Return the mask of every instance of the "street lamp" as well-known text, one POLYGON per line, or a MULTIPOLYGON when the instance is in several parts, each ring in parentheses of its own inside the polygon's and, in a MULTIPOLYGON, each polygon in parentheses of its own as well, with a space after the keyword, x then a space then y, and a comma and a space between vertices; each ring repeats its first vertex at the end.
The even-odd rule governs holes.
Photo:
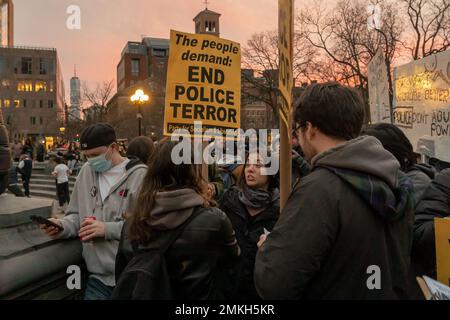
POLYGON ((138 106, 138 112, 137 116, 138 120, 138 135, 141 136, 141 126, 142 112, 141 108, 142 104, 149 101, 149 96, 145 94, 143 90, 139 89, 137 89, 134 95, 132 95, 130 99, 134 104, 138 106))

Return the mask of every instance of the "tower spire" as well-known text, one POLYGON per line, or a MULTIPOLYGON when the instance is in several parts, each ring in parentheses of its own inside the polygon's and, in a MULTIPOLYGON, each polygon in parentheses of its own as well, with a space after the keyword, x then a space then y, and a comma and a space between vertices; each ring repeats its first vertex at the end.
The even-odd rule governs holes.
POLYGON ((76 64, 74 64, 74 77, 76 77, 76 64))
POLYGON ((208 0, 205 0, 204 4, 205 2, 205 9, 208 10, 208 0))

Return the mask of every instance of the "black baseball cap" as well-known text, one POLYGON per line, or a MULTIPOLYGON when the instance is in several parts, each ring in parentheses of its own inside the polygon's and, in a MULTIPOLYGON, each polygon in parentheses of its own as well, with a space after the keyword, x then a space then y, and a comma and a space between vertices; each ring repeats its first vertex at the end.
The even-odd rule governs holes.
POLYGON ((87 150, 96 148, 102 146, 108 146, 114 142, 116 142, 116 136, 114 128, 110 124, 106 123, 96 123, 84 129, 81 134, 80 139, 81 150, 87 150))

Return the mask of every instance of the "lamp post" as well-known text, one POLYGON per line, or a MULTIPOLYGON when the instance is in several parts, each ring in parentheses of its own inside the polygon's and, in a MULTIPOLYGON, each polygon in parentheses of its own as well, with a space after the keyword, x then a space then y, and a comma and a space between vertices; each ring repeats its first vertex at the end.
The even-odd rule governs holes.
POLYGON ((59 128, 61 136, 61 140, 63 140, 64 139, 65 127, 61 127, 59 128))
POLYGON ((137 119, 138 117, 138 135, 141 136, 141 128, 142 112, 141 108, 142 104, 149 101, 149 96, 145 94, 143 90, 141 89, 137 89, 134 95, 132 95, 130 99, 138 108, 137 119))

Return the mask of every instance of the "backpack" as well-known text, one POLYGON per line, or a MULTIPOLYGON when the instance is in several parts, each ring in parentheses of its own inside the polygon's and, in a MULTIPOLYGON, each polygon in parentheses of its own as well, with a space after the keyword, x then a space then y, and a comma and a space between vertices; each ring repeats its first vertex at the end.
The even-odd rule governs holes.
POLYGON ((181 225, 175 229, 164 244, 158 249, 147 250, 139 249, 136 244, 132 244, 134 256, 126 266, 119 278, 113 292, 112 297, 113 300, 172 300, 176 298, 173 292, 169 274, 167 268, 165 253, 178 238, 192 220, 199 215, 201 210, 194 209, 192 215, 181 225))

